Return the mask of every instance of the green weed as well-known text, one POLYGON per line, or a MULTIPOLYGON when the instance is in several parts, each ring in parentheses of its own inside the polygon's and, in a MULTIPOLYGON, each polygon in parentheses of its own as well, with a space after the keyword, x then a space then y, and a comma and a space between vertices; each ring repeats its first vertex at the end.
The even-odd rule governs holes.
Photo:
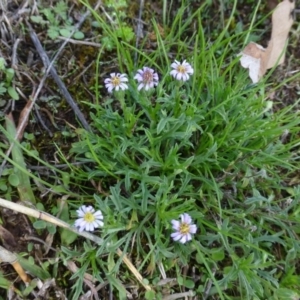
MULTIPOLYGON (((156 284, 166 274, 167 278, 177 278, 177 285, 170 288, 169 293, 179 292, 185 289, 192 290, 199 296, 203 295, 225 299, 280 299, 281 293, 295 294, 298 290, 290 284, 288 288, 281 283, 283 278, 282 267, 288 263, 288 271, 293 267, 286 260, 291 249, 297 254, 300 246, 297 236, 299 218, 293 214, 299 202, 299 193, 288 189, 284 183, 298 168, 298 156, 292 153, 298 146, 299 119, 291 107, 274 112, 266 94, 267 83, 263 82, 258 85, 251 85, 245 71, 241 69, 232 47, 238 53, 242 46, 241 41, 247 34, 228 35, 228 25, 220 34, 218 39, 213 43, 206 37, 201 24, 201 8, 183 22, 184 4, 173 21, 171 31, 163 40, 155 24, 158 46, 149 54, 119 39, 104 21, 94 12, 95 17, 115 42, 117 46, 116 70, 129 74, 129 89, 99 98, 96 104, 86 102, 91 111, 93 134, 81 130, 78 141, 72 145, 71 153, 76 161, 85 163, 85 168, 75 170, 79 177, 99 182, 101 189, 93 195, 94 205, 103 212, 105 220, 102 237, 107 245, 96 249, 87 248, 82 256, 89 257, 92 250, 94 263, 99 265, 94 272, 103 267, 119 281, 126 282, 131 280, 130 274, 124 273, 120 267, 120 261, 116 261, 111 255, 118 247, 129 253, 133 262, 139 265, 139 272, 151 274, 147 278, 155 290, 144 295, 148 299, 162 299, 162 289, 156 284), (171 240, 171 220, 178 218, 181 213, 189 213, 199 229, 192 242, 182 245, 171 240), (135 71, 133 57, 134 51, 138 52, 138 69, 145 65, 158 70, 161 79, 157 88, 139 92, 133 78, 135 71), (169 75, 170 65, 175 60, 187 59, 196 71, 188 82, 177 82, 169 75), (186 36, 187 28, 196 22, 197 26, 192 36, 186 36), (287 142, 282 137, 287 131, 290 138, 287 142), (182 274, 185 267, 189 270, 187 275, 182 274), (281 257, 277 258, 277 251, 281 251, 281 257)), ((101 64, 103 58, 99 54, 98 63, 102 75, 101 64)))

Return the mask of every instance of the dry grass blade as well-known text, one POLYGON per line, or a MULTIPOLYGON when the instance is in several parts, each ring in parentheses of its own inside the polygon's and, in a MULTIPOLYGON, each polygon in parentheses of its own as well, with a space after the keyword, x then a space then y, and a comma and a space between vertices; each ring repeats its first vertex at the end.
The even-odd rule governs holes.
POLYGON ((10 263, 23 281, 25 283, 29 283, 31 280, 22 267, 18 261, 18 260, 17 256, 13 253, 4 248, 5 247, 0 246, 0 261, 3 262, 10 263))

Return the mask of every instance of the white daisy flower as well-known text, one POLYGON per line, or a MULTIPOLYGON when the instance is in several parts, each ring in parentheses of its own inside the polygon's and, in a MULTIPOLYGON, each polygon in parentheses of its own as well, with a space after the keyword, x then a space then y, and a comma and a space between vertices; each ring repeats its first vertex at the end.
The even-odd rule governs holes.
POLYGON ((171 221, 172 225, 172 228, 176 231, 170 235, 174 241, 178 241, 183 244, 191 240, 192 238, 192 234, 195 234, 197 230, 197 226, 193 224, 192 223, 192 219, 190 215, 186 213, 180 215, 181 221, 173 220, 171 221))
POLYGON ((175 60, 175 62, 171 64, 171 68, 173 68, 174 69, 170 72, 170 76, 171 75, 177 80, 187 81, 189 78, 194 72, 194 71, 191 65, 184 60, 181 64, 179 61, 175 60))
POLYGON ((81 233, 83 230, 90 231, 94 231, 95 228, 101 227, 104 225, 102 212, 98 210, 95 213, 95 209, 91 206, 87 206, 83 205, 76 211, 78 215, 79 218, 75 221, 75 227, 78 227, 78 229, 81 233))
POLYGON ((143 69, 138 70, 137 73, 134 77, 138 82, 139 83, 138 88, 138 90, 141 90, 143 87, 146 91, 153 87, 158 85, 159 78, 157 73, 152 69, 144 66, 143 69))
POLYGON ((105 79, 104 82, 107 89, 109 93, 113 93, 111 92, 115 89, 117 92, 119 89, 124 90, 128 89, 128 85, 125 83, 128 82, 128 79, 126 74, 115 73, 111 73, 110 76, 110 78, 105 79))

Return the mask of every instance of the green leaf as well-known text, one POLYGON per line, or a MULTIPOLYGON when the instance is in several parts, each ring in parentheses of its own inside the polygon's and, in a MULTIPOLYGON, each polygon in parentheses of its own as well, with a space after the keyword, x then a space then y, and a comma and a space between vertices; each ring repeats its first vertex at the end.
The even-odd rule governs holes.
POLYGON ((71 37, 71 31, 67 29, 60 29, 59 32, 62 36, 67 38, 71 37))
POLYGON ((9 183, 13 186, 16 187, 20 184, 20 181, 18 175, 17 175, 13 173, 14 174, 10 174, 8 178, 9 183))
POLYGON ((66 172, 63 172, 62 175, 62 179, 64 186, 68 187, 70 183, 70 174, 66 172))
POLYGON ((185 279, 183 283, 184 286, 190 289, 192 289, 196 286, 195 285, 194 281, 193 281, 189 279, 185 279))
POLYGON ((52 25, 57 23, 57 20, 56 22, 55 17, 51 9, 49 8, 44 8, 46 9, 42 9, 41 12, 42 13, 44 14, 47 19, 52 25))
MULTIPOLYGON (((24 159, 22 150, 17 141, 15 141, 13 142, 14 146, 12 150, 12 157, 15 164, 16 165, 15 172, 18 176, 20 181, 17 187, 18 188, 19 198, 23 201, 29 201, 36 204, 36 200, 31 187, 31 182, 29 178, 28 173, 26 170, 27 167, 24 159)), ((14 122, 9 114, 5 117, 6 125, 9 140, 12 141, 14 136, 16 136, 16 130, 14 122)))
POLYGON ((108 37, 103 37, 102 39, 101 37, 101 42, 104 46, 107 51, 112 51, 114 49, 115 45, 115 44, 112 38, 108 37))
POLYGON ((165 129, 167 122, 168 124, 169 119, 166 117, 164 118, 162 118, 159 122, 157 126, 157 133, 158 135, 165 129))
POLYGON ((15 73, 14 69, 10 68, 9 68, 5 70, 6 80, 6 82, 11 82, 14 77, 15 73))
POLYGON ((47 227, 47 223, 45 221, 41 220, 38 220, 33 223, 33 227, 36 229, 45 229, 47 227))
POLYGON ((65 1, 59 1, 54 7, 54 9, 53 9, 55 13, 59 15, 64 19, 68 18, 67 17, 66 13, 68 9, 68 6, 65 1))
POLYGON ((299 299, 300 295, 296 292, 292 290, 285 288, 280 288, 276 290, 276 296, 280 299, 288 300, 292 300, 299 299))
POLYGON ((36 277, 42 280, 47 280, 45 279, 51 278, 51 276, 47 271, 43 269, 39 266, 22 257, 18 256, 19 262, 23 268, 35 277, 36 277))
MULTIPOLYGON (((0 95, 3 95, 7 90, 5 86, 4 87, 4 82, 0 82, 0 95)), ((6 101, 5 102, 6 104, 6 101)))
POLYGON ((36 288, 37 284, 37 279, 34 279, 34 281, 33 279, 25 289, 26 290, 22 291, 23 296, 27 296, 36 288))
POLYGON ((121 26, 116 32, 117 36, 123 39, 127 42, 129 42, 133 39, 135 35, 132 28, 127 26, 121 26))
POLYGON ((73 38, 76 39, 80 40, 84 39, 85 36, 84 35, 81 31, 78 31, 74 33, 73 38))
POLYGON ((178 284, 182 286, 186 286, 185 287, 193 289, 195 285, 193 281, 189 279, 184 278, 181 276, 179 276, 178 279, 178 284))
POLYGON ((216 262, 217 261, 222 261, 225 257, 224 249, 222 248, 218 249, 213 249, 212 252, 212 260, 216 262))
POLYGON ((59 36, 59 32, 57 28, 55 27, 50 27, 47 31, 47 33, 50 38, 54 40, 55 39, 59 36))
POLYGON ((154 291, 152 289, 151 291, 147 291, 145 294, 145 296, 146 300, 154 300, 156 296, 154 295, 156 295, 154 291))
POLYGON ((5 68, 6 63, 4 58, 2 57, 0 57, 0 70, 4 70, 5 68))
POLYGON ((56 226, 52 224, 48 223, 47 222, 47 226, 46 226, 49 233, 51 234, 55 234, 56 232, 56 226))
POLYGON ((1 271, 0 273, 0 288, 6 289, 7 290, 12 287, 12 283, 6 279, 4 277, 1 271))
POLYGON ((31 21, 33 21, 35 23, 45 25, 43 24, 48 23, 42 18, 44 17, 38 16, 32 16, 30 17, 31 21))
POLYGON ((78 235, 76 233, 72 232, 71 231, 64 228, 63 227, 60 234, 61 240, 62 245, 67 246, 68 246, 74 242, 77 238, 78 235))
POLYGON ((8 187, 6 183, 6 181, 4 182, 0 182, 0 191, 4 192, 7 191, 8 187))
POLYGON ((122 300, 126 300, 127 298, 127 294, 126 290, 123 285, 118 279, 113 276, 109 274, 106 274, 107 278, 111 284, 115 287, 119 294, 119 295, 118 299, 122 300))
POLYGON ((7 91, 8 91, 9 94, 13 100, 19 100, 19 96, 15 89, 12 87, 8 87, 7 91))

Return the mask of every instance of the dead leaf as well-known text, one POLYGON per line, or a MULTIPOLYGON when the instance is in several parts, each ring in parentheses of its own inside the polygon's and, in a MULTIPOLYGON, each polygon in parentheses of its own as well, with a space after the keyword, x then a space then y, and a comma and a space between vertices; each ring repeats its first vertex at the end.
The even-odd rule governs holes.
POLYGON ((240 62, 243 68, 249 69, 249 75, 253 83, 257 83, 263 74, 261 72, 262 58, 262 54, 266 51, 263 47, 258 44, 251 42, 245 47, 245 48, 242 53, 242 57, 240 58, 240 62))
POLYGON ((271 39, 266 49, 258 44, 251 42, 248 44, 242 52, 242 56, 240 60, 242 67, 249 69, 249 75, 253 83, 257 83, 262 76, 266 73, 267 69, 273 68, 276 64, 280 65, 284 62, 285 56, 284 50, 290 29, 293 23, 291 13, 295 6, 295 3, 288 0, 285 0, 278 4, 272 15, 272 28, 271 39))
POLYGON ((285 53, 282 54, 283 49, 284 50, 290 29, 293 23, 293 19, 291 13, 295 6, 295 2, 291 2, 288 0, 286 0, 278 4, 272 15, 272 28, 271 39, 266 50, 265 54, 265 58, 268 62, 267 65, 267 69, 272 68, 278 60, 278 64, 282 64, 285 59, 285 53))

